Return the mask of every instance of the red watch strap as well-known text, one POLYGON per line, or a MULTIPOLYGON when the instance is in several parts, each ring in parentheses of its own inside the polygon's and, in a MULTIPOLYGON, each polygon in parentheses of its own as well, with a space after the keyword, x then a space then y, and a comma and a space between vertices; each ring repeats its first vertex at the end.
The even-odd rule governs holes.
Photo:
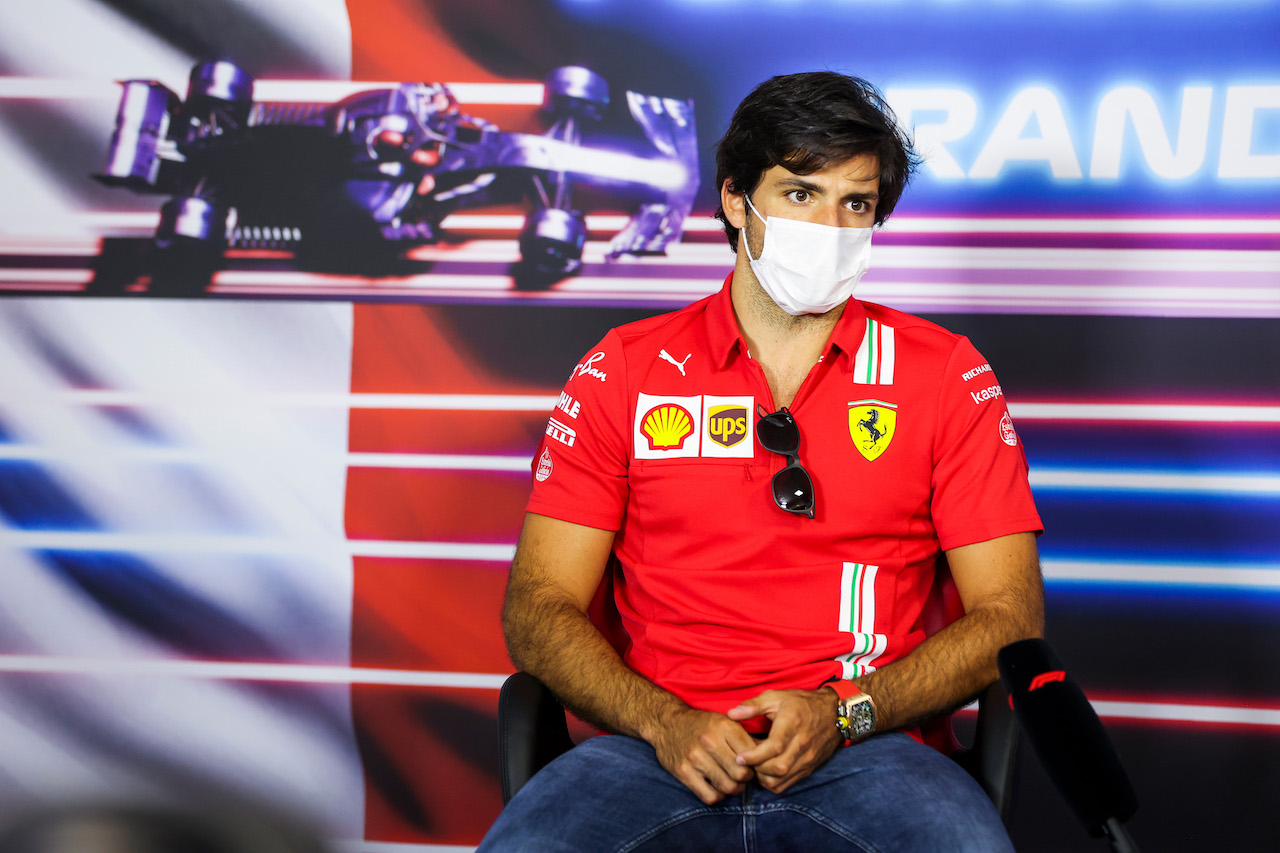
POLYGON ((849 698, 860 694, 863 692, 854 682, 846 680, 838 680, 830 682, 825 685, 831 687, 836 693, 841 702, 849 698))

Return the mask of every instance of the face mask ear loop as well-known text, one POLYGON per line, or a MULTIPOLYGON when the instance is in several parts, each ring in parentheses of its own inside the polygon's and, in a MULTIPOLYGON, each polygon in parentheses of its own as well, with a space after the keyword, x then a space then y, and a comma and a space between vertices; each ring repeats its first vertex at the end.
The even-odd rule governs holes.
MULTIPOLYGON (((749 195, 744 193, 744 200, 747 206, 756 217, 767 227, 767 222, 754 207, 750 200, 749 195)), ((748 259, 753 262, 759 258, 752 258, 750 254, 749 243, 746 236, 745 222, 744 226, 741 230, 741 236, 748 259)))

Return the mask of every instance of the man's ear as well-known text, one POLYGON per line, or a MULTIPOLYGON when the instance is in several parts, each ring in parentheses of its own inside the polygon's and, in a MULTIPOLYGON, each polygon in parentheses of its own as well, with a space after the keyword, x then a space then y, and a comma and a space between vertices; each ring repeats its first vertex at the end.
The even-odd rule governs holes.
POLYGON ((721 206, 729 223, 739 229, 745 228, 746 208, 743 194, 732 192, 730 188, 730 180, 726 178, 721 187, 721 206))

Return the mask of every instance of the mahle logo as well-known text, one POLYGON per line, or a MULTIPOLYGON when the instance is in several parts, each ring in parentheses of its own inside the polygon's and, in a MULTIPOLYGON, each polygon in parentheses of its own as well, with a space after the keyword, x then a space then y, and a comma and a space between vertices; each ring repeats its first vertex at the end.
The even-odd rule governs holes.
POLYGON ((748 435, 747 420, 747 411, 745 407, 730 405, 712 406, 708 411, 708 432, 711 439, 724 447, 733 447, 740 443, 748 435))
POLYGON ((650 450, 663 450, 680 449, 687 438, 693 431, 693 420, 688 411, 679 405, 669 403, 656 406, 646 414, 641 423, 641 431, 647 438, 650 450))

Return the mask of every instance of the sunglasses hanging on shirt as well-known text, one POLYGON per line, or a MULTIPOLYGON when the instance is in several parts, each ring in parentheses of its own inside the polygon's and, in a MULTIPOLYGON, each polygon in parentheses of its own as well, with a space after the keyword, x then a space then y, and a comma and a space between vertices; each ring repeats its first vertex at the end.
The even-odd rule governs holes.
POLYGON ((766 450, 784 456, 788 464, 773 476, 771 485, 774 502, 779 508, 788 512, 814 518, 815 497, 813 481, 799 460, 798 453, 800 435, 797 423, 786 406, 771 414, 764 414, 763 407, 757 406, 758 421, 755 428, 757 440, 766 450))

